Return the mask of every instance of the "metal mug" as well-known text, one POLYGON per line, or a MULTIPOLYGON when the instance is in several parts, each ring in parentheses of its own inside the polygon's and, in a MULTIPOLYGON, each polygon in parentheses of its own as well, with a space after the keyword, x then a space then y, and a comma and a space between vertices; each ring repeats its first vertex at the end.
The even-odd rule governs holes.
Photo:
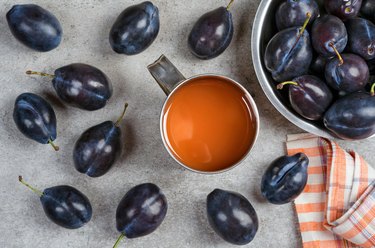
POLYGON ((160 131, 163 143, 165 148, 173 159, 179 164, 185 168, 191 171, 200 173, 205 174, 212 174, 224 172, 229 170, 235 167, 243 161, 247 156, 252 149, 257 139, 259 131, 259 114, 255 103, 253 99, 247 90, 240 84, 232 79, 221 75, 213 74, 203 74, 194 76, 189 78, 185 78, 177 68, 168 60, 166 56, 162 55, 158 59, 147 67, 149 71, 161 88, 165 93, 167 97, 163 105, 160 116, 160 131), (191 168, 177 159, 168 146, 165 138, 163 132, 163 117, 165 112, 165 108, 170 98, 178 88, 193 81, 198 78, 203 78, 206 77, 213 77, 217 78, 222 79, 233 84, 237 87, 243 92, 247 99, 251 109, 251 113, 255 123, 254 137, 247 151, 241 159, 235 164, 231 165, 224 169, 214 171, 210 171, 198 170, 191 168))

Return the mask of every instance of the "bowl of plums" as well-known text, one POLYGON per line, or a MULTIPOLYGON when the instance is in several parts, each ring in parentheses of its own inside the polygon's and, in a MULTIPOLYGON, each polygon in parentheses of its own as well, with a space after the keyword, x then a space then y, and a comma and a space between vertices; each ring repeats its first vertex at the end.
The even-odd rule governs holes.
POLYGON ((348 140, 359 140, 375 136, 375 14, 375 0, 327 0, 323 1, 315 0, 261 0, 253 25, 252 42, 252 54, 255 71, 262 88, 268 98, 278 111, 294 124, 308 132, 324 137, 348 140))

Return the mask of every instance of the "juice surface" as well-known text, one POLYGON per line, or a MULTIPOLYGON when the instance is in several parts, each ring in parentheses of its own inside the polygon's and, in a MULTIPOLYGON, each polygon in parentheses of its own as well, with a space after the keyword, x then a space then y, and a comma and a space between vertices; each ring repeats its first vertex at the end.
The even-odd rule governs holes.
POLYGON ((246 154, 253 142, 256 129, 256 123, 247 97, 243 91, 236 85, 223 79, 212 76, 207 76, 195 79, 179 87, 168 100, 165 106, 162 119, 163 123, 162 131, 167 145, 172 154, 181 162, 192 169, 203 171, 217 171, 227 168, 240 161, 246 154))

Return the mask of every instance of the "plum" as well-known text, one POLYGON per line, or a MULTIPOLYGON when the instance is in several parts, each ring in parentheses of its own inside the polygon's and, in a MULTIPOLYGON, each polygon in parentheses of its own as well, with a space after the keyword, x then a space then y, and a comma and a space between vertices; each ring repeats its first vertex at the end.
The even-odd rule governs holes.
POLYGON ((77 189, 71 186, 67 185, 62 185, 46 188, 43 192, 33 187, 28 184, 23 180, 22 176, 19 176, 19 181, 24 185, 30 189, 35 193, 39 195, 42 206, 47 217, 53 222, 62 227, 69 229, 75 229, 79 228, 83 226, 91 220, 92 214, 92 207, 90 202, 86 195, 85 195, 77 189))
POLYGON ((356 140, 367 138, 375 134, 375 103, 374 88, 375 84, 372 85, 371 94, 364 92, 356 92, 345 96, 337 100, 326 112, 324 118, 324 124, 333 134, 342 139, 356 140))
POLYGON ((138 238, 149 234, 155 231, 162 223, 166 215, 168 207, 166 197, 157 185, 150 183, 143 183, 132 188, 124 195, 119 204, 116 211, 116 225, 117 229, 121 234, 113 247, 117 247, 122 238, 126 236, 128 238, 138 238))
POLYGON ((357 16, 361 8, 362 2, 362 0, 326 0, 324 1, 325 7, 327 12, 338 17, 343 20, 346 20, 357 16))
POLYGON ((82 134, 76 142, 73 151, 73 155, 74 165, 77 171, 84 173, 91 177, 99 177, 105 174, 117 160, 120 155, 123 146, 121 136, 121 131, 120 124, 125 114, 126 109, 129 104, 125 103, 123 112, 116 122, 110 121, 106 121, 91 127, 84 132, 82 134))
POLYGON ((16 98, 13 114, 13 118, 15 123, 17 127, 25 136, 42 144, 50 144, 56 151, 60 148, 53 143, 57 135, 56 130, 56 116, 54 111, 52 107, 46 100, 39 96, 35 94, 31 93, 23 93, 16 98))
POLYGON ((370 21, 363 18, 353 18, 346 21, 345 24, 348 34, 348 45, 347 50, 351 52, 359 55, 366 60, 370 60, 375 58, 375 25, 370 21))
POLYGON ((110 30, 109 39, 111 47, 116 53, 130 55, 139 54, 150 46, 156 38, 159 32, 160 25, 158 8, 149 1, 145 1, 145 2, 131 6, 125 9, 118 17, 110 30))
POLYGON ((304 24, 306 18, 306 14, 309 13, 311 14, 311 18, 310 23, 313 23, 314 20, 319 17, 320 13, 318 3, 314 0, 284 0, 278 7, 276 11, 275 17, 276 21, 276 25, 279 31, 290 27, 301 26, 304 24))
POLYGON ((364 88, 368 82, 369 78, 369 69, 367 63, 360 56, 353 54, 342 54, 342 59, 343 63, 341 65, 341 59, 337 58, 333 58, 327 63, 325 71, 326 82, 334 89, 343 91, 347 93, 358 91, 364 88))
POLYGON ((74 63, 62 67, 55 70, 55 75, 39 72, 32 71, 28 70, 25 74, 32 75, 46 76, 52 78, 52 84, 57 94, 61 100, 70 105, 86 110, 93 111, 104 107, 112 95, 112 84, 108 77, 99 69, 91 65, 80 63, 74 63))
POLYGON ((311 37, 312 45, 316 52, 325 57, 331 57, 337 54, 342 52, 345 48, 347 44, 348 37, 346 29, 344 24, 338 17, 331 15, 325 15, 315 20, 313 24, 311 32, 311 37))
POLYGON ((310 66, 310 71, 315 75, 325 80, 324 76, 326 63, 333 57, 328 58, 321 55, 319 55, 314 57, 310 66))
POLYGON ((277 204, 284 204, 293 201, 303 190, 306 185, 308 177, 307 168, 308 168, 309 160, 307 156, 303 153, 298 153, 291 156, 282 156, 274 160, 269 166, 266 170, 262 178, 261 185, 261 190, 262 194, 270 203, 277 204))
POLYGON ((265 65, 268 71, 271 72, 273 79, 278 82, 282 82, 307 73, 311 62, 313 53, 310 41, 310 34, 304 29, 307 24, 305 21, 305 26, 301 28, 297 27, 292 27, 278 32, 269 42, 266 48, 264 58, 265 65))
POLYGON ((227 242, 238 245, 245 245, 252 241, 258 229, 258 218, 254 208, 248 200, 242 195, 238 193, 215 188, 207 197, 207 215, 209 223, 215 232, 227 242))
POLYGON ((16 39, 26 46, 36 51, 45 52, 55 49, 60 44, 62 37, 62 28, 57 18, 49 11, 35 4, 22 4, 20 5, 15 5, 10 9, 6 15, 7 22, 12 33, 16 39))
POLYGON ((227 7, 220 7, 211 11, 206 13, 200 17, 194 25, 189 35, 188 40, 188 46, 192 54, 201 59, 211 59, 216 57, 220 55, 230 45, 233 35, 233 24, 232 15, 230 11, 229 12, 229 7, 232 2, 232 0, 227 7))
POLYGON ((332 94, 325 82, 321 81, 318 77, 311 75, 304 75, 294 79, 291 81, 283 82, 277 86, 278 89, 282 89, 284 85, 289 85, 288 89, 289 95, 289 100, 292 107, 295 111, 305 118, 311 120, 317 120, 321 119, 324 113, 331 103, 333 98, 332 94))

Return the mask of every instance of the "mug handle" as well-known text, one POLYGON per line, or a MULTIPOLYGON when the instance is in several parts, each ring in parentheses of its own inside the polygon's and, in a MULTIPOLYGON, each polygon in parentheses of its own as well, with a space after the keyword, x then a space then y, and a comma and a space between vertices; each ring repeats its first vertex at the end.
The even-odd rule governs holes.
POLYGON ((148 69, 151 74, 165 93, 168 96, 171 92, 178 84, 186 79, 181 73, 169 60, 163 53, 155 62, 147 66, 148 69))

